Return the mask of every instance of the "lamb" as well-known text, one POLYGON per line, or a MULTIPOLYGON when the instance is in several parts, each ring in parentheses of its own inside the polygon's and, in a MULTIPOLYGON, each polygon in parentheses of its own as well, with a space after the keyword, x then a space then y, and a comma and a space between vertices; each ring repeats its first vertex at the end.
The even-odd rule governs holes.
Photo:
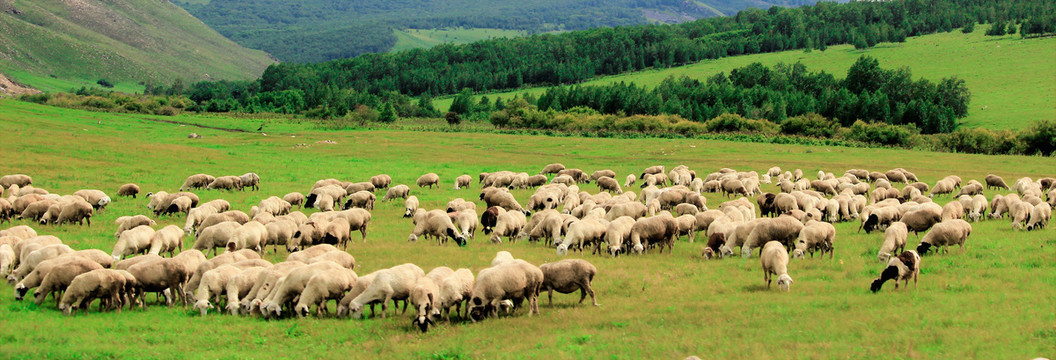
POLYGON ((87 310, 89 304, 95 299, 100 299, 100 310, 102 309, 103 303, 109 301, 111 307, 116 307, 120 311, 121 296, 126 286, 126 278, 123 271, 107 269, 96 269, 77 276, 72 280, 61 298, 58 308, 66 315, 73 315, 78 308, 87 310))
POLYGON ((327 300, 340 300, 346 292, 352 289, 357 281, 357 276, 353 270, 342 268, 332 268, 318 271, 308 280, 300 294, 299 299, 294 308, 295 313, 303 317, 307 316, 310 312, 308 308, 314 304, 317 308, 317 314, 327 314, 326 305, 327 300))
POLYGON ((179 191, 183 191, 187 190, 204 188, 214 181, 215 177, 205 174, 193 174, 195 175, 188 176, 182 186, 180 186, 179 191))
POLYGON ((863 211, 863 220, 859 229, 859 233, 863 228, 868 233, 874 230, 885 227, 892 222, 901 220, 901 215, 897 207, 893 206, 886 206, 884 207, 876 208, 869 211, 863 211))
POLYGON ((421 176, 417 179, 416 184, 421 188, 427 187, 431 188, 435 185, 439 189, 439 176, 434 173, 428 173, 421 176))
POLYGON ((412 195, 406 198, 404 203, 405 209, 403 217, 408 218, 413 217, 415 213, 419 207, 419 201, 417 197, 412 195))
POLYGON ((751 254, 751 250, 773 241, 791 245, 804 227, 803 223, 790 216, 779 216, 778 218, 766 220, 760 223, 754 227, 745 239, 741 249, 743 258, 749 258, 751 254))
POLYGON ((201 231, 193 245, 192 249, 203 251, 207 251, 211 249, 216 256, 217 248, 225 248, 230 240, 236 235, 236 233, 242 225, 237 222, 231 221, 227 221, 211 226, 201 231))
MULTIPOLYGON (((39 286, 34 292, 35 303, 40 306, 47 296, 53 294, 57 307, 60 302, 60 298, 58 294, 66 290, 75 277, 93 270, 104 268, 97 263, 86 258, 78 256, 66 256, 68 257, 55 258, 60 263, 45 274, 41 273, 43 276, 39 286)), ((16 285, 16 292, 21 290, 23 295, 28 288, 24 282, 19 284, 24 286, 20 288, 16 285)))
POLYGON ((986 189, 994 189, 992 188, 1009 190, 1009 186, 1005 182, 1000 176, 992 174, 988 174, 984 180, 986 184, 986 189))
POLYGON ((662 215, 637 220, 632 227, 630 237, 636 253, 642 253, 645 248, 643 241, 647 244, 655 243, 659 244, 661 254, 663 251, 663 246, 668 244, 669 252, 673 250, 673 246, 678 233, 678 225, 674 218, 669 215, 662 215))
POLYGON ((787 267, 789 259, 784 245, 777 241, 769 241, 763 247, 760 257, 765 281, 768 289, 771 287, 773 274, 778 276, 777 284, 782 291, 789 291, 794 280, 787 274, 787 267))
POLYGON ((832 259, 834 254, 834 246, 835 229, 832 224, 826 222, 814 221, 812 220, 804 226, 795 242, 794 258, 805 258, 805 252, 809 252, 812 258, 815 249, 820 249, 822 257, 827 250, 830 254, 830 259, 832 259))
POLYGON ((439 307, 436 301, 438 299, 440 291, 436 281, 427 276, 418 278, 412 289, 408 300, 417 310, 415 318, 411 324, 418 326, 423 333, 427 332, 428 328, 431 324, 435 324, 432 317, 440 315, 439 307))
POLYGON ((385 195, 381 201, 383 202, 387 201, 391 199, 400 198, 406 199, 409 195, 410 189, 408 186, 400 184, 392 187, 388 189, 385 195))
POLYGON ((903 280, 906 288, 908 288, 908 282, 911 277, 916 285, 921 265, 921 258, 916 251, 911 250, 904 251, 898 256, 890 259, 887 266, 882 272, 880 277, 873 281, 869 289, 874 293, 881 290, 883 284, 888 280, 895 280, 895 288, 898 289, 898 280, 903 280))
POLYGON ((145 253, 149 250, 155 230, 149 226, 142 225, 122 233, 114 247, 111 254, 116 262, 125 257, 140 253, 145 253))
MULTIPOLYGON (((362 318, 363 306, 375 302, 380 302, 382 306, 382 318, 386 318, 386 313, 388 301, 407 300, 413 287, 419 278, 424 277, 425 273, 421 268, 413 264, 404 264, 387 269, 378 272, 369 286, 349 303, 348 308, 349 313, 356 318, 362 318)), ((405 304, 404 311, 407 309, 405 304)))
POLYGON ((596 180, 598 186, 600 190, 611 192, 617 194, 622 194, 623 191, 618 182, 614 178, 610 177, 601 177, 596 180))
POLYGON ((135 199, 139 192, 140 194, 140 189, 138 185, 132 183, 128 183, 120 186, 117 192, 117 196, 127 197, 131 197, 135 199))
POLYGON ((963 251, 965 241, 971 233, 972 229, 971 225, 966 221, 958 219, 944 221, 937 224, 922 238, 920 243, 917 247, 916 252, 921 255, 926 255, 933 245, 937 249, 941 246, 948 254, 948 247, 954 245, 960 245, 963 251))
POLYGON ((416 223, 414 228, 408 238, 408 242, 416 242, 420 236, 426 235, 435 237, 440 241, 446 238, 451 238, 460 246, 465 246, 467 243, 466 238, 459 229, 455 227, 450 217, 442 210, 432 210, 423 214, 420 219, 416 217, 416 223))
POLYGON ((183 248, 182 238, 184 235, 184 231, 175 225, 168 225, 154 233, 150 241, 150 246, 148 254, 160 255, 163 252, 168 252, 170 257, 173 257, 177 250, 182 252, 183 248))
POLYGON ((507 211, 497 217, 490 239, 492 243, 502 243, 501 237, 506 236, 510 242, 515 242, 515 238, 523 231, 527 221, 524 213, 519 211, 507 211))
POLYGON ((1048 203, 1040 203, 1032 208, 1026 228, 1027 231, 1045 228, 1051 216, 1052 208, 1048 203))
POLYGON ((496 316, 501 303, 505 300, 512 300, 515 304, 519 304, 524 300, 528 300, 529 306, 528 316, 539 313, 537 299, 544 280, 544 275, 541 269, 522 260, 511 260, 480 271, 475 282, 470 303, 470 319, 475 322, 490 316, 496 316))
POLYGON ((569 225, 567 235, 561 240, 557 241, 557 254, 562 256, 566 254, 569 247, 573 246, 581 252, 584 245, 588 245, 596 244, 595 251, 600 247, 600 244, 604 238, 607 228, 606 224, 601 221, 593 219, 587 219, 574 222, 569 225))
POLYGON ((596 300, 595 294, 590 284, 597 273, 596 267, 587 261, 580 259, 566 259, 552 263, 546 263, 539 266, 544 275, 540 290, 548 291, 548 304, 552 304, 552 295, 555 290, 563 294, 567 294, 579 290, 581 291, 581 298, 579 302, 581 304, 587 295, 590 294, 594 306, 599 306, 596 300))

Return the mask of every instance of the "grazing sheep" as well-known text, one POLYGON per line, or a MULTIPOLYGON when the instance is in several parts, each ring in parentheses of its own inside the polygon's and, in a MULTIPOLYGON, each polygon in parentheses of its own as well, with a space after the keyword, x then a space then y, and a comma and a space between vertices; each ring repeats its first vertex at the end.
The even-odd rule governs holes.
POLYGON ((804 227, 803 223, 790 216, 779 216, 779 217, 762 222, 755 226, 748 235, 741 247, 742 255, 745 258, 749 258, 753 249, 775 241, 782 244, 792 245, 794 241, 804 227))
POLYGON ((908 282, 911 277, 916 285, 920 270, 921 262, 921 258, 916 251, 911 250, 904 251, 898 256, 890 259, 886 268, 882 271, 881 276, 871 283, 870 290, 875 293, 881 290, 883 284, 889 280, 895 280, 895 288, 897 289, 899 280, 904 281, 905 288, 908 288, 908 282))
POLYGON ((566 169, 564 165, 559 163, 553 163, 545 166, 539 174, 545 175, 556 174, 561 171, 566 169))
POLYGON ((942 208, 942 212, 941 219, 946 220, 960 218, 964 218, 965 209, 961 202, 956 200, 948 203, 942 208))
POLYGON ((416 184, 421 188, 427 187, 431 188, 435 185, 438 189, 440 180, 438 175, 434 173, 428 173, 421 176, 417 179, 416 184))
POLYGON ((942 247, 947 254, 948 252, 948 247, 954 245, 960 245, 963 251, 965 241, 971 233, 972 229, 971 225, 966 221, 959 219, 945 220, 937 224, 922 238, 920 243, 917 247, 916 252, 921 255, 926 255, 932 246, 937 248, 942 247))
POLYGON ((606 176, 596 179, 597 184, 600 190, 606 191, 617 194, 622 194, 623 191, 618 182, 614 178, 606 176))
MULTIPOLYGON (((41 285, 46 275, 57 268, 72 264, 85 267, 89 267, 94 266, 101 269, 101 266, 89 259, 78 256, 61 256, 55 258, 42 261, 29 272, 25 277, 13 284, 15 299, 20 300, 28 293, 29 289, 35 288, 41 285)), ((8 276, 9 281, 15 279, 11 276, 8 276)))
POLYGON ((628 216, 634 219, 637 219, 645 216, 648 211, 646 205, 638 202, 626 202, 628 203, 623 203, 612 205, 608 209, 606 216, 606 220, 612 220, 624 216, 628 216))
POLYGON ((347 200, 342 209, 357 208, 361 208, 369 210, 373 210, 376 197, 372 192, 366 191, 365 190, 353 193, 349 195, 347 200))
POLYGON ((411 189, 408 186, 400 184, 392 187, 388 189, 385 195, 381 201, 385 202, 391 199, 400 198, 407 198, 411 189))
POLYGON ((178 249, 181 253, 183 249, 183 244, 182 239, 184 235, 184 231, 175 225, 168 225, 157 231, 153 235, 150 241, 150 247, 148 253, 149 254, 159 255, 164 252, 169 252, 169 257, 173 257, 178 249))
POLYGON ((298 315, 303 317, 309 315, 309 306, 316 305, 317 309, 316 312, 321 315, 327 313, 326 301, 331 300, 340 300, 346 292, 352 289, 357 281, 357 276, 355 272, 351 270, 342 268, 336 269, 329 269, 317 272, 309 279, 300 295, 294 310, 298 315))
POLYGON ((206 174, 193 174, 195 175, 188 176, 183 184, 178 190, 181 191, 204 188, 214 181, 216 177, 206 174))
POLYGON ((907 211, 900 217, 900 221, 906 224, 908 229, 916 233, 930 229, 933 225, 943 221, 943 208, 936 204, 932 203, 926 203, 914 207, 907 211))
POLYGON ((261 244, 262 248, 268 245, 273 245, 276 253, 279 246, 285 246, 292 238, 298 227, 296 223, 291 220, 276 220, 265 225, 267 236, 263 244, 261 244))
POLYGON ((305 201, 305 196, 298 192, 291 192, 283 196, 282 199, 288 203, 292 206, 298 206, 299 208, 303 208, 305 201))
POLYGON ((156 231, 149 226, 141 225, 130 230, 123 232, 115 244, 111 254, 114 260, 117 261, 129 256, 141 253, 146 253, 149 249, 151 245, 151 241, 156 231))
POLYGON ((237 222, 231 221, 225 221, 201 230, 196 240, 192 245, 192 249, 199 250, 204 252, 211 249, 216 256, 218 248, 226 248, 227 244, 236 234, 239 229, 242 225, 237 222))
MULTIPOLYGON (((472 209, 465 209, 457 212, 449 212, 448 215, 452 220, 452 221, 461 232, 464 237, 472 239, 475 235, 476 230, 479 225, 476 212, 472 209)), ((525 234, 522 230, 521 234, 525 234)))
POLYGON ((630 237, 635 252, 641 254, 645 249, 645 245, 658 244, 662 254, 664 245, 668 246, 670 252, 673 248, 674 243, 678 233, 678 225, 674 218, 669 215, 661 215, 652 217, 639 219, 632 227, 630 237))
POLYGON ((111 198, 104 193, 103 191, 99 190, 90 190, 87 189, 75 191, 73 195, 78 196, 82 198, 90 204, 94 209, 98 210, 102 210, 111 202, 111 198))
MULTIPOLYGON (((236 229, 232 237, 226 242, 225 247, 228 251, 235 251, 243 249, 249 249, 263 254, 263 247, 266 243, 268 232, 265 225, 256 221, 250 221, 236 229)), ((345 232, 347 235, 347 228, 345 232)))
POLYGON ((368 182, 359 182, 355 183, 351 183, 343 187, 347 194, 353 194, 360 191, 375 192, 376 188, 372 183, 368 182))
POLYGON ((1029 218, 1026 228, 1027 231, 1045 228, 1051 217, 1052 207, 1047 203, 1040 203, 1032 209, 1029 218))
POLYGON ((243 271, 243 268, 238 267, 231 264, 226 264, 203 273, 199 286, 195 291, 195 303, 192 309, 200 311, 201 316, 205 316, 209 310, 214 308, 210 300, 214 300, 218 303, 224 293, 229 281, 243 271))
MULTIPOLYGON (((389 301, 407 300, 418 279, 425 276, 424 270, 413 264, 403 264, 377 272, 373 280, 367 288, 350 302, 348 306, 348 311, 355 318, 362 318, 363 306, 375 302, 380 302, 382 306, 382 318, 385 318, 389 301)), ((406 302, 403 309, 406 310, 406 302)))
MULTIPOLYGON (((262 269, 252 281, 253 283, 247 293, 240 296, 239 304, 235 306, 242 308, 240 313, 247 314, 255 312, 262 314, 260 307, 263 303, 271 294, 280 280, 294 270, 305 266, 305 263, 297 261, 284 261, 262 269)), ((231 309, 234 304, 228 303, 229 310, 235 311, 235 309, 231 309)))
POLYGON ((763 247, 760 257, 765 280, 768 290, 771 284, 773 275, 777 275, 778 279, 777 284, 782 291, 789 291, 794 280, 787 274, 787 267, 789 259, 784 245, 777 241, 769 241, 763 247))
POLYGON ((675 213, 680 216, 685 215, 692 215, 694 216, 700 212, 696 205, 691 204, 687 203, 682 203, 674 206, 675 213))
POLYGON ((569 247, 573 247, 578 250, 582 251, 584 245, 595 245, 595 251, 599 248, 604 236, 608 225, 601 221, 593 219, 588 219, 574 222, 569 225, 567 233, 565 237, 559 241, 555 241, 557 244, 557 254, 562 256, 566 254, 569 247))
POLYGON ((501 237, 506 236, 510 242, 514 242, 517 236, 523 231, 527 221, 524 213, 519 211, 507 211, 497 217, 495 225, 492 229, 490 240, 493 243, 502 243, 501 237))
POLYGON ((25 187, 32 184, 33 182, 31 177, 27 175, 23 174, 15 174, 11 175, 5 175, 0 178, 0 188, 8 188, 13 185, 17 185, 19 187, 25 187))
POLYGON ((519 211, 525 213, 525 215, 529 215, 530 213, 522 207, 513 195, 507 191, 493 191, 485 194, 484 199, 483 199, 488 207, 498 206, 508 211, 519 211))
POLYGON ((429 326, 435 323, 433 319, 435 316, 439 316, 440 312, 436 302, 440 292, 439 287, 433 279, 427 276, 419 278, 414 285, 408 300, 416 309, 416 316, 411 325, 417 326, 423 333, 427 332, 429 326))
POLYGON ((3 243, 5 244, 0 244, 0 275, 5 277, 12 271, 16 256, 15 257, 14 251, 10 244, 3 243))
POLYGON ((471 183, 472 179, 471 175, 464 174, 456 177, 454 185, 454 189, 457 190, 465 188, 468 188, 471 183))
POLYGON ((562 175, 566 175, 572 178, 575 183, 590 183, 590 176, 580 169, 571 168, 567 168, 558 172, 558 176, 562 175))
POLYGON ((113 265, 114 269, 122 270, 126 270, 130 267, 140 263, 164 259, 158 255, 149 254, 145 255, 135 256, 118 262, 113 265))
POLYGON ((522 260, 511 260, 480 271, 475 281, 470 302, 470 319, 475 322, 490 316, 497 316, 500 305, 504 300, 512 300, 517 305, 528 299, 529 307, 528 316, 539 313, 538 308, 538 295, 544 280, 544 275, 541 269, 522 260))
POLYGON ((255 191, 259 189, 260 178, 258 174, 250 172, 239 176, 241 183, 241 188, 251 188, 255 191))
MULTIPOLYGON (((41 262, 59 257, 63 255, 73 253, 75 250, 64 244, 52 244, 40 246, 23 246, 18 267, 13 270, 8 277, 8 282, 12 284, 16 283, 35 269, 41 262)), ((12 259, 12 267, 15 261, 12 259)), ((11 252, 14 253, 13 247, 11 252)))
POLYGON ((260 307, 261 313, 266 317, 277 317, 281 316, 283 307, 287 305, 293 306, 292 302, 303 293, 310 280, 318 274, 324 272, 331 270, 347 270, 337 264, 330 262, 325 261, 294 268, 276 282, 274 289, 264 300, 260 307))
POLYGON ((60 224, 71 223, 76 222, 80 224, 87 223, 90 227, 93 208, 88 202, 80 200, 76 200, 74 201, 62 202, 56 205, 58 209, 58 213, 55 223, 60 224))
POLYGON ((0 230, 0 237, 7 236, 12 236, 17 237, 21 239, 27 239, 32 238, 37 236, 36 231, 30 227, 26 225, 19 225, 4 230, 0 230))
POLYGON ((403 217, 408 218, 412 217, 417 211, 419 207, 419 201, 417 197, 412 195, 406 198, 404 203, 405 209, 403 217))
POLYGON ((1003 179, 1002 177, 992 174, 988 174, 984 179, 986 185, 986 189, 995 189, 993 188, 1009 190, 1009 187, 1003 179))
POLYGON ((579 302, 581 304, 587 295, 590 294, 594 306, 599 306, 596 300, 595 294, 590 284, 597 273, 597 268, 586 260, 578 259, 566 259, 552 263, 546 263, 539 266, 539 268, 543 273, 543 281, 539 291, 548 291, 548 304, 552 305, 552 295, 555 290, 560 293, 565 294, 571 293, 577 290, 581 290, 581 298, 579 302))
POLYGON ((435 302, 437 309, 438 307, 449 322, 451 319, 451 308, 455 306, 455 313, 460 317, 468 316, 469 302, 472 293, 474 282, 474 275, 469 269, 461 268, 442 279, 439 284, 439 293, 435 302), (463 303, 465 303, 466 315, 462 315, 463 303))
MULTIPOLYGON (((57 307, 60 303, 59 293, 63 292, 77 276, 103 267, 97 263, 86 258, 77 256, 67 256, 69 257, 55 258, 61 263, 44 274, 39 286, 34 292, 35 303, 40 306, 48 295, 53 295, 57 307)), ((23 288, 16 287, 16 291, 25 291, 29 289, 22 282, 23 288)))
POLYGON ((964 195, 974 196, 975 195, 982 194, 983 190, 983 186, 976 183, 972 183, 961 187, 960 191, 954 196, 955 198, 964 195))
POLYGON ((220 176, 215 179, 210 183, 206 187, 207 190, 241 190, 244 188, 243 183, 241 178, 237 176, 220 176))
POLYGON ((872 209, 871 212, 863 211, 862 223, 860 224, 859 233, 863 228, 868 234, 875 230, 887 227, 890 223, 901 220, 901 215, 897 207, 891 206, 872 209))
POLYGON ((120 312, 121 296, 126 286, 126 278, 122 271, 107 269, 97 269, 78 275, 72 280, 61 298, 58 308, 66 315, 73 315, 77 309, 87 310, 89 304, 96 299, 100 299, 100 311, 104 303, 109 302, 109 308, 117 308, 120 312))
POLYGON ((813 221, 809 221, 800 232, 795 242, 794 258, 805 258, 805 252, 809 252, 813 259, 814 249, 820 249, 822 257, 827 250, 830 254, 830 260, 834 255, 834 247, 835 229, 833 225, 827 222, 813 221))
POLYGON ((408 242, 416 242, 420 236, 426 235, 436 237, 441 244, 447 238, 451 238, 460 246, 465 246, 467 243, 466 238, 458 228, 457 229, 448 214, 442 210, 433 210, 423 213, 420 218, 416 217, 415 227, 408 237, 408 242))

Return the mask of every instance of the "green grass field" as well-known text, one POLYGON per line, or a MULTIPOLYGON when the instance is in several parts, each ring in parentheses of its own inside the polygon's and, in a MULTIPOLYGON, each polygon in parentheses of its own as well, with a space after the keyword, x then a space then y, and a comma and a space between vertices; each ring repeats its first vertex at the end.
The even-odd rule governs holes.
POLYGON ((142 91, 141 81, 167 85, 177 78, 182 78, 187 84, 205 80, 249 80, 257 77, 274 61, 262 51, 246 49, 219 34, 179 7, 171 3, 141 0, 119 0, 107 2, 80 2, 71 5, 60 1, 7 2, 13 10, 0 12, 0 47, 5 49, 0 61, 0 72, 13 80, 46 91, 63 91, 91 84, 102 78, 115 83, 118 91, 142 91))
POLYGON ((397 42, 390 51, 399 51, 420 48, 428 48, 445 43, 462 44, 502 37, 518 37, 526 35, 526 31, 518 30, 488 29, 486 28, 460 28, 440 29, 413 29, 393 30, 397 37, 397 42))
MULTIPOLYGON (((640 85, 654 86, 666 78, 685 76, 698 79, 705 79, 719 72, 725 72, 757 62, 770 66, 782 62, 788 64, 801 62, 812 71, 826 71, 840 78, 845 76, 848 68, 862 55, 876 57, 884 68, 909 67, 917 78, 922 77, 936 81, 944 77, 955 76, 965 80, 972 94, 969 115, 962 120, 962 126, 995 129, 1020 129, 1037 120, 1056 118, 1056 109, 1053 105, 1056 93, 1056 37, 1023 39, 1018 34, 999 37, 983 36, 988 25, 979 25, 973 33, 964 34, 959 31, 908 38, 905 43, 883 43, 867 50, 857 50, 849 45, 831 47, 824 51, 805 52, 801 50, 722 58, 674 68, 651 70, 635 73, 603 77, 588 81, 583 85, 603 85, 620 82, 633 82, 640 85)), ((542 94, 547 88, 530 88, 487 95, 492 98, 498 97, 507 98, 527 93, 542 94)), ((436 99, 437 108, 447 110, 453 98, 436 99)))
MULTIPOLYGON (((0 341, 3 358, 387 358, 456 359, 479 358, 585 358, 626 359, 687 357, 755 359, 906 358, 1029 358, 1056 355, 1056 229, 1019 233, 1004 220, 975 223, 967 248, 925 257, 918 287, 895 292, 890 282, 880 294, 871 294, 867 287, 885 265, 875 259, 883 234, 856 234, 857 223, 837 223, 836 259, 793 260, 788 270, 795 281, 790 294, 764 288, 758 258, 702 261, 702 243, 678 242, 673 253, 613 257, 574 253, 566 257, 587 258, 600 269, 594 283, 601 307, 574 306, 577 295, 556 295, 552 306, 541 300, 539 316, 526 317, 523 308, 513 316, 473 323, 443 323, 424 335, 411 326, 411 315, 360 320, 311 318, 274 320, 213 314, 202 317, 188 308, 153 306, 147 309, 64 317, 50 301, 41 306, 13 300, 11 285, 0 285, 0 341)), ((410 184, 425 208, 437 208, 456 197, 476 200, 480 189, 451 190, 455 176, 504 169, 535 173, 551 161, 588 170, 611 168, 622 177, 651 165, 686 165, 702 174, 724 167, 761 171, 775 165, 812 174, 821 169, 839 174, 850 167, 882 170, 905 166, 929 184, 953 172, 966 180, 1000 173, 1009 183, 1022 176, 1038 177, 1056 174, 1052 158, 931 153, 903 150, 779 145, 697 140, 638 139, 633 140, 380 130, 322 131, 306 124, 273 123, 267 134, 223 131, 155 121, 159 119, 243 129, 258 121, 180 116, 167 118, 76 111, 0 99, 1 173, 25 173, 34 176, 34 185, 63 195, 87 187, 114 193, 125 182, 137 182, 144 191, 175 190, 187 175, 202 172, 218 175, 257 172, 263 180, 261 191, 233 192, 199 191, 203 201, 222 197, 244 212, 265 197, 307 190, 317 179, 330 178, 364 181, 377 173, 389 173, 397 184, 410 184), (425 191, 413 186, 415 178, 427 172, 439 173, 443 187, 425 191), (204 139, 186 139, 190 131, 204 135, 204 139)), ((355 235, 349 250, 357 259, 359 275, 410 261, 427 270, 437 266, 485 268, 496 251, 505 250, 536 264, 560 259, 553 249, 537 244, 490 244, 480 232, 467 248, 406 241, 412 223, 402 218, 403 202, 377 203, 366 244, 355 235)), ((93 226, 39 226, 38 233, 56 235, 76 249, 112 249, 115 217, 147 213, 146 199, 115 198, 114 203, 93 218, 93 226)), ((182 215, 158 219, 158 226, 185 223, 182 215)), ((707 194, 710 208, 722 203, 721 195, 707 194)), ((515 190, 517 198, 526 202, 529 191, 515 190)), ((286 253, 266 255, 267 260, 280 261, 286 253)), ((599 190, 592 184, 581 187, 592 193, 599 190)), ((936 197, 943 205, 950 197, 936 197)), ((918 239, 910 234, 910 248, 918 239)))

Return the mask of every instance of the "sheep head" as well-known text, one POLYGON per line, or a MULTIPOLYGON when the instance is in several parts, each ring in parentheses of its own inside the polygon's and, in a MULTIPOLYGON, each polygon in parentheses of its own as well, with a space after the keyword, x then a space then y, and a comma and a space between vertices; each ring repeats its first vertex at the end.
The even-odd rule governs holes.
POLYGON ((715 258, 716 256, 714 250, 709 247, 705 247, 702 252, 702 256, 705 260, 709 260, 715 258))
POLYGON ((308 305, 304 304, 298 304, 294 309, 296 314, 301 317, 306 317, 310 314, 310 310, 308 305))
POLYGON ((195 304, 193 308, 193 309, 201 311, 200 312, 201 316, 205 316, 207 313, 209 309, 213 309, 215 307, 207 300, 202 299, 204 300, 198 300, 195 304))
POLYGON ((436 323, 432 319, 427 316, 421 315, 412 320, 412 325, 416 326, 420 329, 422 333, 426 333, 430 325, 436 323))
POLYGON ((804 259, 805 257, 805 252, 801 249, 797 249, 793 251, 793 258, 796 259, 804 259))
POLYGON ((917 252, 922 256, 927 254, 927 253, 933 245, 930 243, 921 242, 916 249, 917 252))
POLYGON ((63 314, 68 316, 72 315, 72 308, 70 304, 62 303, 59 306, 59 311, 60 309, 63 313, 63 314))
POLYGON ((790 276, 786 274, 782 274, 778 279, 777 283, 781 290, 786 292, 790 291, 790 286, 792 285, 793 281, 793 280, 790 276))
POLYGON ((558 256, 563 256, 567 254, 568 245, 563 243, 558 245, 556 251, 558 256))
POLYGON ((20 283, 19 283, 15 286, 14 291, 15 299, 20 301, 20 299, 21 301, 27 292, 28 294, 28 289, 24 284, 20 283))

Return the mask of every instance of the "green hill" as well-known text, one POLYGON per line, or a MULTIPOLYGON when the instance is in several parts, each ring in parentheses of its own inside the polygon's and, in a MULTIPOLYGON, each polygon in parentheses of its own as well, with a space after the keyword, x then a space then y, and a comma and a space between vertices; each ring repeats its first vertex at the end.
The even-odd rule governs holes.
POLYGON ((188 81, 255 78, 274 60, 262 51, 246 49, 217 33, 179 7, 165 1, 141 0, 79 1, 41 0, 30 1, 0 0, 0 72, 16 81, 46 90, 67 90, 71 87, 92 84, 102 78, 115 84, 119 90, 135 90, 140 82, 170 83, 178 77, 188 81))
MULTIPOLYGON (((1022 39, 1018 34, 999 37, 983 36, 989 25, 979 25, 973 33, 967 34, 957 31, 907 38, 905 43, 886 43, 864 50, 858 50, 849 45, 831 47, 824 51, 805 52, 800 50, 729 57, 678 67, 602 77, 581 83, 581 85, 604 85, 621 82, 650 86, 657 85, 666 78, 685 76, 703 80, 720 72, 725 72, 757 62, 767 65, 801 62, 813 71, 824 71, 842 77, 853 63, 862 55, 873 56, 886 68, 909 67, 915 76, 937 81, 944 77, 955 76, 965 80, 973 96, 968 115, 963 119, 962 126, 995 129, 1020 129, 1039 119, 1056 119, 1056 110, 1052 105, 1052 99, 1056 98, 1056 66, 1052 61, 1056 56, 1056 37, 1022 39)), ((541 95, 547 87, 535 87, 513 91, 488 94, 488 98, 509 98, 526 94, 541 95)), ((436 99, 437 108, 445 112, 450 106, 452 98, 436 99)))

